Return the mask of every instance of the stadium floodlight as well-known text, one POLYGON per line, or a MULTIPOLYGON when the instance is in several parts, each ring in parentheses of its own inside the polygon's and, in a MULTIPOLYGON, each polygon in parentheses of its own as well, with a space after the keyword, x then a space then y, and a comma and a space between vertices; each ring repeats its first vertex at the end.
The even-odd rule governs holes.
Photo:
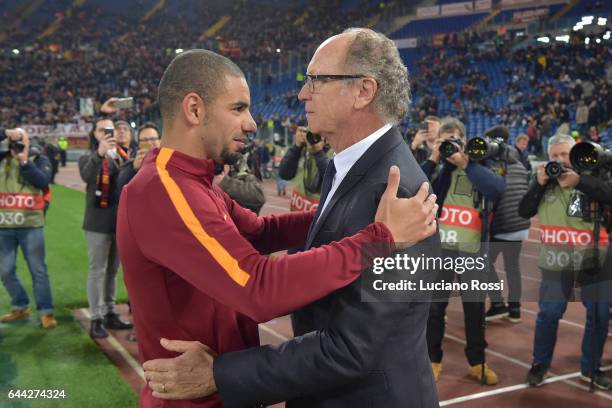
POLYGON ((281 51, 280 47, 279 49, 278 47, 276 50, 277 53, 280 53, 281 51))
POLYGON ((596 41, 597 44, 600 44, 601 43, 601 39, 599 38, 597 38, 596 41))
POLYGON ((516 33, 517 38, 518 37, 526 35, 525 34, 524 32, 520 32, 520 31, 516 33))
POLYGON ((590 41, 590 39, 591 38, 587 37, 585 39, 585 45, 589 45, 590 41))
POLYGON ((573 28, 573 31, 578 31, 584 28, 584 24, 580 22, 578 22, 578 24, 577 22, 573 28))
POLYGON ((547 44, 550 42, 550 39, 551 38, 543 36, 545 37, 541 37, 537 38, 537 41, 540 42, 547 44))
POLYGON ((603 17, 599 17, 598 20, 597 24, 600 26, 605 26, 607 23, 607 18, 603 17))
POLYGON ((175 51, 176 54, 179 54, 183 52, 184 50, 180 48, 177 48, 175 51))
POLYGON ((132 121, 130 124, 132 128, 136 128, 136 123, 132 121))
POLYGON ((611 36, 611 31, 608 31, 604 34, 603 39, 605 40, 609 40, 611 36))
POLYGON ((560 36, 556 36, 555 39, 556 41, 569 43, 569 35, 564 35, 560 36))
POLYGON ((18 55, 19 55, 20 51, 17 49, 13 49, 12 52, 13 54, 18 55))
POLYGON ((594 16, 583 16, 581 20, 584 25, 589 25, 593 23, 594 16))

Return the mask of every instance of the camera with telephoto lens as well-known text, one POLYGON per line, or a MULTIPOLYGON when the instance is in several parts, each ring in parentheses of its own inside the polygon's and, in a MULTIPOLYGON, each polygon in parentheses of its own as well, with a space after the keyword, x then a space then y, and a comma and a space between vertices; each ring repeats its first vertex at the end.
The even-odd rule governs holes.
POLYGON ((451 137, 440 144, 439 151, 441 158, 445 159, 456 153, 461 150, 463 150, 464 143, 461 139, 455 137, 451 137))
POLYGON ((320 135, 313 133, 310 131, 308 131, 306 135, 306 137, 308 144, 313 145, 320 143, 322 139, 320 135))
POLYGON ((507 151, 505 141, 501 138, 493 138, 484 136, 486 137, 473 137, 467 144, 466 152, 470 159, 477 161, 480 161, 497 157, 503 157, 505 152, 507 151))
POLYGON ((545 169, 545 173, 551 180, 555 180, 558 179, 565 170, 565 168, 561 162, 557 161, 551 161, 546 164, 545 169))
POLYGON ((22 153, 25 149, 25 144, 20 140, 13 140, 9 142, 9 150, 10 150, 16 153, 22 153))
POLYGON ((573 146, 570 152, 570 161, 574 169, 575 169, 579 172, 590 171, 590 172, 601 169, 605 169, 612 170, 612 149, 609 147, 600 145, 593 142, 588 141, 579 143, 573 146))

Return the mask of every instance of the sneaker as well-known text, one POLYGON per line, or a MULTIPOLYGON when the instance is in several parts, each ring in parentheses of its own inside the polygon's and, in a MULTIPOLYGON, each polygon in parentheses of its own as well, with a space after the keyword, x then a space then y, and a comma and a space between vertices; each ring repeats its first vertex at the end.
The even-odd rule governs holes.
POLYGON ((489 309, 486 314, 485 319, 487 321, 491 321, 503 318, 508 316, 509 312, 507 306, 503 302, 499 303, 495 302, 497 303, 492 303, 489 309))
MULTIPOLYGON (((484 370, 485 384, 488 385, 494 385, 498 383, 498 378, 495 372, 488 367, 486 363, 483 365, 485 366, 484 370)), ((468 372, 469 376, 474 378, 480 381, 482 377, 482 364, 478 364, 476 365, 470 366, 468 372)))
POLYGON ((548 368, 538 363, 534 363, 529 371, 527 375, 526 381, 530 386, 535 387, 540 386, 543 382, 546 374, 548 370, 548 368))
POLYGON ((521 322, 521 315, 520 308, 521 307, 517 308, 512 307, 507 310, 509 310, 508 314, 507 319, 508 320, 513 323, 517 323, 521 322))
MULTIPOLYGON (((612 379, 606 375, 606 373, 600 370, 596 370, 594 378, 594 385, 598 388, 605 390, 612 390, 612 379)), ((582 373, 580 377, 583 381, 590 383, 591 379, 590 375, 585 375, 587 374, 582 373)))
POLYGON ((10 313, 0 316, 0 322, 6 323, 7 322, 12 322, 23 319, 28 319, 31 313, 31 311, 30 307, 26 307, 26 308, 18 310, 12 310, 10 313))
POLYGON ((442 368, 442 364, 440 363, 431 363, 433 373, 435 381, 437 382, 439 378, 442 368))
POLYGON ((47 315, 42 315, 40 318, 41 325, 43 329, 46 329, 55 328, 58 324, 57 320, 55 319, 53 314, 45 314, 47 315))
POLYGON ((103 320, 101 319, 95 319, 91 321, 90 336, 93 338, 107 338, 109 334, 108 333, 103 324, 103 320))
POLYGON ((104 326, 109 329, 116 330, 124 330, 131 329, 134 325, 131 323, 122 321, 119 317, 119 315, 115 313, 107 313, 104 319, 104 326))

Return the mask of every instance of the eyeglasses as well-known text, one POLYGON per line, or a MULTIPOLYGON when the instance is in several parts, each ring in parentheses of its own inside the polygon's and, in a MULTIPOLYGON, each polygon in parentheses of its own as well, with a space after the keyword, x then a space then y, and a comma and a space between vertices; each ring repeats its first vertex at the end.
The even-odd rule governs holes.
POLYGON ((329 74, 316 75, 306 74, 306 79, 303 84, 311 93, 315 93, 315 81, 329 82, 332 81, 341 80, 354 79, 365 78, 365 75, 346 75, 340 74, 332 75, 334 74, 327 75, 329 74))

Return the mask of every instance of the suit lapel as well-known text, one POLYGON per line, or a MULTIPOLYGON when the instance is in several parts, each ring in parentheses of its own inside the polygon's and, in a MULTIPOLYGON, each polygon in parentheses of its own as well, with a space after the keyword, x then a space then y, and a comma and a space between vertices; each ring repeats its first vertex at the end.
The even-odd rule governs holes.
MULTIPOLYGON (((360 181, 367 172, 382 156, 402 142, 404 142, 398 130, 394 126, 374 143, 356 162, 349 171, 323 211, 311 226, 308 235, 305 249, 309 249, 311 245, 336 203, 360 181)), ((325 203, 320 202, 320 207, 325 203)))

